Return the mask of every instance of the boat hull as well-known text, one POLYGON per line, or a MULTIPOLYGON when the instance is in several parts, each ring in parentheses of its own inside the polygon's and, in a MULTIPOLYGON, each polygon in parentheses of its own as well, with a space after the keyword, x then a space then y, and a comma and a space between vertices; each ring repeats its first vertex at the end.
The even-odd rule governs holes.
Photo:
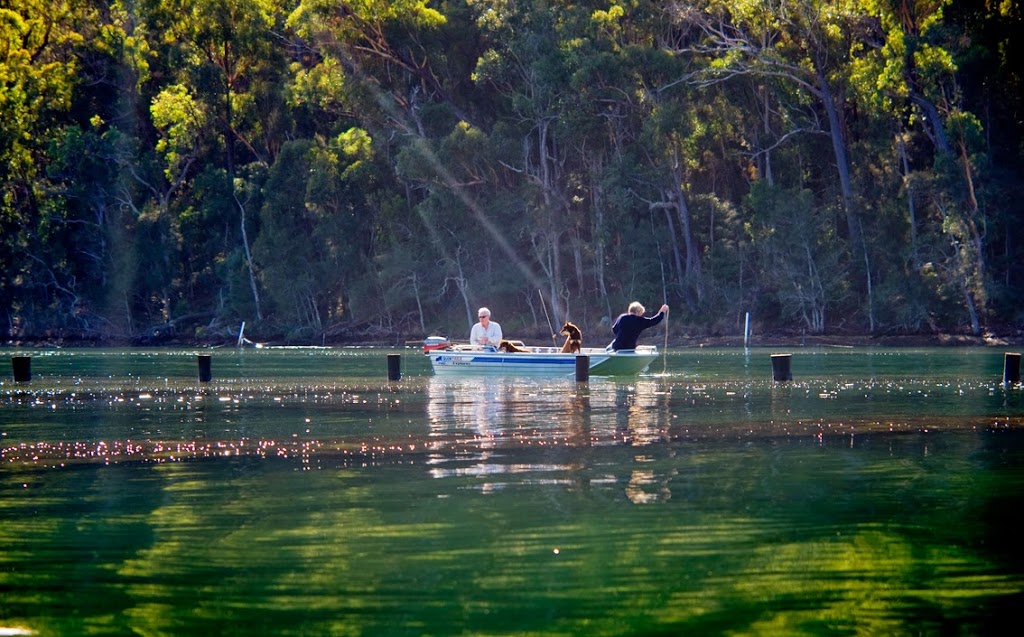
MULTIPOLYGON (((528 352, 494 352, 470 349, 435 350, 427 352, 435 375, 464 375, 487 374, 562 376, 575 376, 577 353, 561 353, 557 348, 534 348, 528 352)), ((598 348, 585 349, 579 354, 589 356, 589 376, 632 376, 643 372, 657 357, 657 348, 645 347, 630 351, 610 352, 598 348)))

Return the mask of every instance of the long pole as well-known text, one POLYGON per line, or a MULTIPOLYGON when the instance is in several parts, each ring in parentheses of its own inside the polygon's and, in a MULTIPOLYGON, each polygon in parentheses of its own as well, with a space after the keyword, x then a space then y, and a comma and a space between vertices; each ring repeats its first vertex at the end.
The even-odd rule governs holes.
POLYGON ((548 313, 542 292, 539 288, 538 290, 538 294, 540 298, 542 305, 551 334, 553 345, 557 345, 557 339, 548 313))
POLYGON ((666 373, 667 367, 667 359, 668 337, 668 318, 670 312, 666 311, 665 318, 663 322, 665 330, 665 335, 663 351, 663 371, 662 373, 663 377, 666 373))
MULTIPOLYGON (((662 375, 666 375, 667 365, 668 331, 668 312, 666 311, 664 322, 665 336, 663 351, 663 368, 662 375)), ((659 259, 659 263, 661 270, 661 274, 663 289, 663 304, 667 306, 667 290, 664 263, 663 259, 659 259)), ((660 243, 659 241, 658 246, 660 257, 660 243)))

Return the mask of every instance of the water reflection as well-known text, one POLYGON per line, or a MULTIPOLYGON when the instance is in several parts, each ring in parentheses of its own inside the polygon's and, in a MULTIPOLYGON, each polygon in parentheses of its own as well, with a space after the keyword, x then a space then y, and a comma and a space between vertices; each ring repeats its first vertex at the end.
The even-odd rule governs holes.
MULTIPOLYGON (((536 483, 554 482, 567 480, 578 487, 590 481, 587 449, 611 445, 638 448, 667 443, 672 433, 671 386, 655 380, 639 380, 627 383, 610 381, 578 383, 572 380, 515 378, 457 379, 434 377, 427 384, 427 410, 430 426, 430 475, 434 478, 475 477, 480 491, 490 492, 503 487, 508 474, 517 474, 517 484, 525 480, 536 483), (461 454, 452 454, 452 446, 458 443, 470 443, 461 454), (544 455, 525 455, 519 452, 530 449, 545 451, 544 455)), ((620 482, 628 499, 638 505, 671 499, 670 482, 676 471, 655 470, 650 454, 636 453, 629 474, 620 482)))
POLYGON ((566 445, 578 447, 612 443, 642 446, 668 441, 673 416, 671 409, 672 388, 655 381, 624 383, 603 380, 584 383, 561 379, 489 378, 486 382, 435 377, 429 380, 427 388, 427 413, 430 424, 430 436, 437 445, 470 435, 484 448, 492 449, 503 444, 526 445, 566 445))
MULTIPOLYGON (((667 468, 661 468, 656 464, 656 459, 647 455, 636 455, 633 459, 634 465, 625 489, 625 494, 633 504, 649 504, 668 501, 672 496, 671 486, 673 479, 680 474, 674 463, 667 468)), ((674 453, 669 455, 675 457, 674 453)))
POLYGON ((505 457, 510 450, 531 448, 544 449, 588 444, 586 418, 589 411, 586 397, 579 394, 573 381, 495 377, 472 379, 431 377, 427 385, 427 414, 430 427, 428 447, 432 452, 429 458, 431 477, 440 478, 473 476, 480 479, 479 488, 488 493, 503 487, 503 478, 494 478, 506 474, 536 474, 534 481, 542 482, 548 479, 541 476, 571 469, 568 465, 556 462, 518 462, 505 457), (463 453, 452 455, 453 446, 463 449, 463 453))

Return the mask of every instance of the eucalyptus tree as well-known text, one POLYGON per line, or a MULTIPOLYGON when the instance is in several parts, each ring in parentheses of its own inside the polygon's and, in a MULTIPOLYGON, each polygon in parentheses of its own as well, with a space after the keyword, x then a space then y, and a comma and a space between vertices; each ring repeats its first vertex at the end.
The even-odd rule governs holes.
POLYGON ((60 1, 12 0, 0 3, 0 235, 0 303, 5 309, 10 334, 37 334, 47 326, 95 328, 96 309, 90 298, 101 288, 106 257, 103 244, 106 204, 101 190, 109 184, 110 174, 102 163, 76 153, 103 149, 94 130, 82 135, 69 119, 78 99, 99 96, 89 86, 110 64, 110 57, 103 49, 110 44, 99 4, 60 1), (75 183, 75 176, 95 175, 95 183, 75 183))
POLYGON ((990 319, 1004 324, 1011 317, 1017 316, 1024 294, 1019 264, 1024 254, 1024 233, 1018 221, 1024 213, 1024 131, 1017 116, 1024 108, 1024 68, 1021 64, 1021 24, 1024 19, 1024 7, 1019 0, 997 3, 976 1, 951 3, 944 7, 942 19, 946 31, 961 47, 956 48, 957 85, 964 109, 977 114, 984 127, 982 140, 986 152, 980 168, 985 176, 979 198, 985 217, 986 265, 990 319))
MULTIPOLYGON (((455 98, 450 67, 459 63, 452 61, 461 33, 446 28, 447 16, 431 6, 429 0, 301 0, 288 20, 313 55, 306 66, 326 66, 333 70, 335 80, 348 83, 352 98, 365 91, 366 106, 375 105, 382 122, 405 132, 425 136, 429 133, 430 121, 426 118, 432 104, 444 104, 458 119, 472 122, 473 118, 455 98), (452 41, 445 44, 445 37, 451 37, 452 41)), ((365 117, 372 113, 361 112, 358 116, 365 117)))
POLYGON ((261 280, 267 293, 270 317, 274 324, 282 327, 293 337, 323 337, 340 321, 346 310, 346 290, 361 272, 359 255, 365 252, 370 241, 360 220, 365 194, 369 192, 374 170, 370 138, 364 131, 353 129, 328 141, 301 140, 285 144, 266 180, 266 194, 261 210, 261 232, 254 246, 254 257, 261 265, 261 280))
POLYGON ((851 178, 847 127, 844 117, 850 58, 859 48, 865 35, 864 15, 856 0, 778 0, 760 3, 736 2, 729 0, 705 0, 695 3, 674 2, 677 19, 700 31, 700 39, 683 47, 686 52, 708 58, 709 63, 695 79, 704 84, 742 77, 773 78, 792 85, 819 108, 828 124, 820 128, 828 135, 831 142, 840 204, 845 216, 851 263, 863 262, 866 282, 867 316, 873 327, 871 266, 868 247, 864 241, 860 208, 851 178))
POLYGON ((222 174, 228 199, 235 210, 238 245, 227 250, 241 250, 248 278, 254 314, 261 319, 262 312, 257 270, 251 254, 251 220, 255 218, 250 195, 260 184, 249 183, 250 176, 265 173, 282 141, 284 121, 281 116, 285 96, 280 89, 284 68, 279 37, 284 19, 284 3, 279 0, 147 0, 144 13, 153 50, 158 51, 165 65, 166 82, 154 104, 169 106, 164 111, 165 148, 170 142, 173 131, 187 128, 194 113, 203 113, 206 125, 198 130, 203 138, 199 139, 205 171, 216 165, 222 174), (182 95, 187 95, 196 104, 196 108, 183 108, 182 95), (172 96, 180 107, 170 107, 172 96))
MULTIPOLYGON (((569 130, 576 131, 570 138, 570 148, 578 160, 577 174, 570 181, 573 212, 569 229, 579 295, 585 299, 596 299, 608 320, 615 316, 624 300, 611 293, 619 286, 620 256, 617 250, 619 229, 628 227, 631 211, 637 205, 632 193, 631 173, 627 151, 635 144, 638 133, 638 115, 633 105, 634 88, 626 53, 599 35, 595 39, 594 51, 583 57, 570 78, 570 86, 577 94, 576 107, 564 116, 569 130)), ((608 23, 595 20, 597 29, 608 23)), ((585 313, 591 307, 587 304, 582 306, 585 313)), ((585 321, 586 313, 575 318, 585 321)), ((624 262, 632 266, 635 262, 628 259, 624 262)))
MULTIPOLYGON (((502 138, 493 139, 481 130, 463 122, 427 150, 408 146, 399 154, 396 168, 400 179, 423 189, 427 195, 414 206, 416 217, 415 222, 421 233, 416 245, 422 255, 434 254, 433 289, 440 291, 435 301, 443 305, 442 299, 455 297, 468 327, 476 320, 475 308, 480 305, 493 305, 495 298, 516 298, 517 288, 534 276, 530 265, 521 255, 521 246, 525 238, 513 220, 527 217, 526 204, 518 198, 517 181, 504 167, 516 153, 502 144, 502 138)), ((404 234, 408 229, 392 220, 391 225, 404 234)))
MULTIPOLYGON (((849 292, 838 253, 834 249, 834 226, 815 212, 811 193, 807 190, 773 187, 764 182, 754 184, 745 203, 751 212, 747 228, 760 261, 760 289, 764 296, 778 302, 784 322, 798 322, 811 334, 822 334, 826 329, 831 312, 849 292)), ((760 311, 768 309, 762 304, 760 311)))
MULTIPOLYGON (((388 252, 405 249, 399 238, 413 236, 437 256, 442 265, 440 290, 453 282, 468 316, 474 268, 469 265, 477 256, 489 258, 490 246, 499 246, 511 259, 516 252, 493 225, 495 209, 485 204, 489 177, 478 174, 484 166, 467 164, 465 153, 449 153, 448 147, 465 136, 486 140, 481 124, 488 116, 468 107, 476 93, 468 78, 476 58, 472 17, 465 4, 441 4, 444 13, 418 0, 347 2, 306 0, 290 15, 289 22, 310 52, 296 71, 295 91, 304 90, 304 99, 323 98, 342 115, 340 122, 354 122, 369 133, 383 157, 390 157, 395 176, 403 182, 406 206, 398 206, 389 198, 381 196, 367 204, 377 207, 366 216, 376 229, 374 249, 366 254, 367 264, 376 264, 380 269, 367 272, 364 308, 381 308, 378 299, 382 290, 403 289, 408 282, 418 287, 430 268, 425 263, 412 263, 406 258, 412 251, 399 255, 388 252)), ((426 249, 414 251, 426 260, 426 249)), ((423 298, 417 294, 416 303, 421 306, 423 298)))
POLYGON ((875 43, 854 63, 853 87, 862 101, 881 117, 889 117, 903 126, 896 134, 892 156, 900 161, 906 197, 912 261, 918 269, 929 262, 962 301, 974 334, 979 334, 987 300, 986 247, 987 214, 979 202, 979 166, 987 165, 981 120, 965 109, 957 80, 955 57, 959 35, 952 34, 942 20, 949 0, 919 0, 915 1, 865 0, 864 7, 877 22, 878 37, 865 43, 875 43), (930 152, 916 152, 907 145, 926 138, 930 143, 930 152), (929 236, 945 240, 927 245, 921 244, 922 226, 929 236), (932 159, 927 163, 909 160, 911 154, 932 159))
POLYGON ((0 95, 0 106, 3 116, 0 120, 0 163, 3 167, 3 202, 4 218, 9 219, 38 206, 34 201, 39 194, 31 187, 40 165, 38 159, 47 140, 48 126, 70 107, 77 73, 79 69, 78 60, 72 53, 79 34, 74 23, 78 18, 67 3, 54 3, 32 0, 4 2, 0 9, 0 95))
POLYGON ((628 112, 632 134, 624 155, 629 157, 632 197, 659 218, 659 245, 664 245, 671 289, 695 312, 704 304, 706 292, 712 288, 704 270, 704 258, 713 251, 715 211, 722 209, 714 201, 738 200, 747 191, 741 149, 746 144, 741 135, 743 112, 732 104, 734 98, 728 94, 729 86, 698 87, 692 80, 704 60, 690 51, 698 34, 671 5, 654 2, 614 3, 609 10, 594 12, 594 21, 600 24, 599 35, 618 55, 619 80, 616 84, 624 98, 617 102, 616 112, 628 112), (699 200, 708 216, 704 219, 696 219, 693 202, 699 200))
POLYGON ((519 177, 517 186, 528 213, 520 223, 527 235, 525 242, 534 262, 543 273, 549 304, 558 320, 567 315, 573 289, 567 284, 564 261, 571 223, 566 223, 577 214, 569 194, 572 171, 570 133, 564 125, 566 117, 577 104, 569 83, 575 62, 574 37, 578 32, 578 21, 587 19, 587 15, 574 6, 539 1, 518 3, 478 4, 480 29, 488 47, 481 56, 474 73, 474 81, 493 87, 503 98, 502 123, 494 132, 500 143, 519 150, 519 154, 505 164, 505 168, 519 177))

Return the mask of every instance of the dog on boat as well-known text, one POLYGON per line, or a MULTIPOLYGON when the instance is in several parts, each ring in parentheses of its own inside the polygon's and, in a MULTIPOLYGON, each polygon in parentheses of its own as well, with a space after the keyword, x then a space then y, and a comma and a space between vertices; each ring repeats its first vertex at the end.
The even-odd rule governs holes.
POLYGON ((502 339, 500 342, 498 349, 500 351, 510 353, 523 353, 531 351, 520 347, 511 341, 502 339))
POLYGON ((570 322, 565 322, 559 334, 565 334, 567 337, 561 350, 562 353, 576 353, 580 352, 582 345, 582 332, 578 326, 570 322))

